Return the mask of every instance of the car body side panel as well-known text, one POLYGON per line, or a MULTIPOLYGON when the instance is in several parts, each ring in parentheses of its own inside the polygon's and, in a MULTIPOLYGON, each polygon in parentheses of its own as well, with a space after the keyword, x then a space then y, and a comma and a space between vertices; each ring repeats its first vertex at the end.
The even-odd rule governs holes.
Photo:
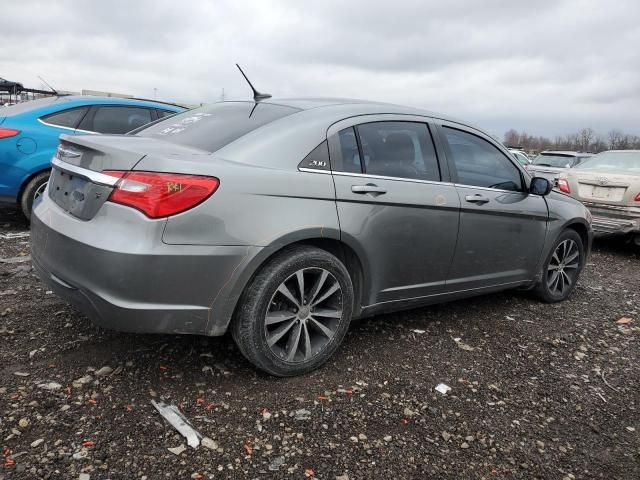
POLYGON ((547 234, 543 245, 542 250, 535 273, 535 281, 541 278, 543 264, 550 253, 559 235, 568 228, 572 228, 586 232, 585 261, 590 252, 593 238, 593 232, 592 227, 587 219, 591 217, 585 206, 566 195, 553 191, 544 198, 548 206, 549 216, 547 234))

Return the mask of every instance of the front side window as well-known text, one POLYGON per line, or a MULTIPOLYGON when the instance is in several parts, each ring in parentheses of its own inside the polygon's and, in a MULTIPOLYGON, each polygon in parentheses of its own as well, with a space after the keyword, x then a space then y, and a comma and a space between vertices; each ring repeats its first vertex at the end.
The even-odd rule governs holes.
POLYGON ((41 118, 41 120, 49 124, 67 128, 75 128, 87 112, 89 107, 80 107, 66 110, 52 114, 47 115, 41 118))
POLYGON ((152 121, 150 109, 137 107, 119 106, 98 106, 93 121, 93 126, 91 130, 99 133, 108 134, 123 134, 140 127, 152 121))
POLYGON ((457 183, 465 185, 514 191, 522 191, 522 180, 520 172, 510 160, 497 148, 485 140, 475 135, 448 127, 444 127, 445 135, 457 174, 457 183))

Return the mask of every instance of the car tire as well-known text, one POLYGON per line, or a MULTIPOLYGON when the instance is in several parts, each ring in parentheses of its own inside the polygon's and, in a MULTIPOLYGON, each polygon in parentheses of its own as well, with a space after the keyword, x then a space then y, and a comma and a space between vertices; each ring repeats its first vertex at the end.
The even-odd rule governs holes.
POLYGON ((263 266, 246 288, 238 304, 231 328, 232 336, 243 355, 259 369, 276 376, 285 377, 305 374, 323 365, 339 347, 348 329, 353 311, 354 293, 352 281, 346 268, 335 256, 321 249, 308 246, 297 246, 283 250, 263 266))
POLYGON ((544 263, 540 280, 534 288, 534 292, 539 299, 548 303, 554 303, 566 300, 573 290, 584 266, 585 254, 583 242, 579 234, 573 230, 566 230, 559 236, 544 263))
POLYGON ((32 208, 36 193, 46 184, 50 175, 50 171, 42 172, 33 177, 26 185, 22 192, 20 200, 20 208, 24 216, 30 221, 32 208))

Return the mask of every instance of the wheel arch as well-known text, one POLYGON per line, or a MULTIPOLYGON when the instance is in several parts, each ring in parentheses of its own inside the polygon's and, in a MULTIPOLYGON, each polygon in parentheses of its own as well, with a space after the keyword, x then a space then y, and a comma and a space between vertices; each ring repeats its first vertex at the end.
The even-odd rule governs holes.
POLYGON ((47 166, 30 173, 27 177, 24 178, 21 184, 17 194, 16 201, 17 205, 20 205, 24 191, 29 183, 37 176, 43 173, 51 171, 51 166, 47 166))
POLYGON ((351 278, 354 288, 354 301, 353 317, 357 318, 360 314, 362 309, 362 301, 366 293, 365 279, 367 278, 367 268, 360 254, 350 245, 335 236, 329 236, 324 229, 323 236, 311 235, 302 238, 298 235, 285 241, 281 239, 252 256, 250 246, 246 257, 251 257, 247 261, 236 279, 226 292, 219 292, 218 296, 226 295, 226 301, 212 303, 213 316, 207 327, 206 335, 221 335, 226 332, 240 304, 242 295, 251 282, 263 267, 272 259, 287 249, 297 246, 312 246, 326 251, 337 257, 345 266, 351 278))

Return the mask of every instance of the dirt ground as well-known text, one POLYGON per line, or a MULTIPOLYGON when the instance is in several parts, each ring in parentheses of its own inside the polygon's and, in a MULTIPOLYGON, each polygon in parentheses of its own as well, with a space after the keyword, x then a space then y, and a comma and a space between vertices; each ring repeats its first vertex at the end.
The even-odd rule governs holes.
MULTIPOLYGON (((640 251, 619 241, 598 241, 574 294, 563 304, 546 305, 516 291, 373 318, 353 326, 343 345, 330 363, 310 376, 281 380, 258 373, 241 357, 230 338, 120 334, 95 328, 88 320, 47 290, 25 262, 0 264, 0 479, 142 479, 239 478, 398 479, 413 478, 640 479, 640 251), (177 405, 196 429, 212 441, 196 450, 170 451, 186 442, 152 407, 151 399, 177 405), (452 388, 445 396, 433 389, 441 382, 452 388)), ((0 210, 0 260, 29 254, 28 227, 13 210, 0 210)))

